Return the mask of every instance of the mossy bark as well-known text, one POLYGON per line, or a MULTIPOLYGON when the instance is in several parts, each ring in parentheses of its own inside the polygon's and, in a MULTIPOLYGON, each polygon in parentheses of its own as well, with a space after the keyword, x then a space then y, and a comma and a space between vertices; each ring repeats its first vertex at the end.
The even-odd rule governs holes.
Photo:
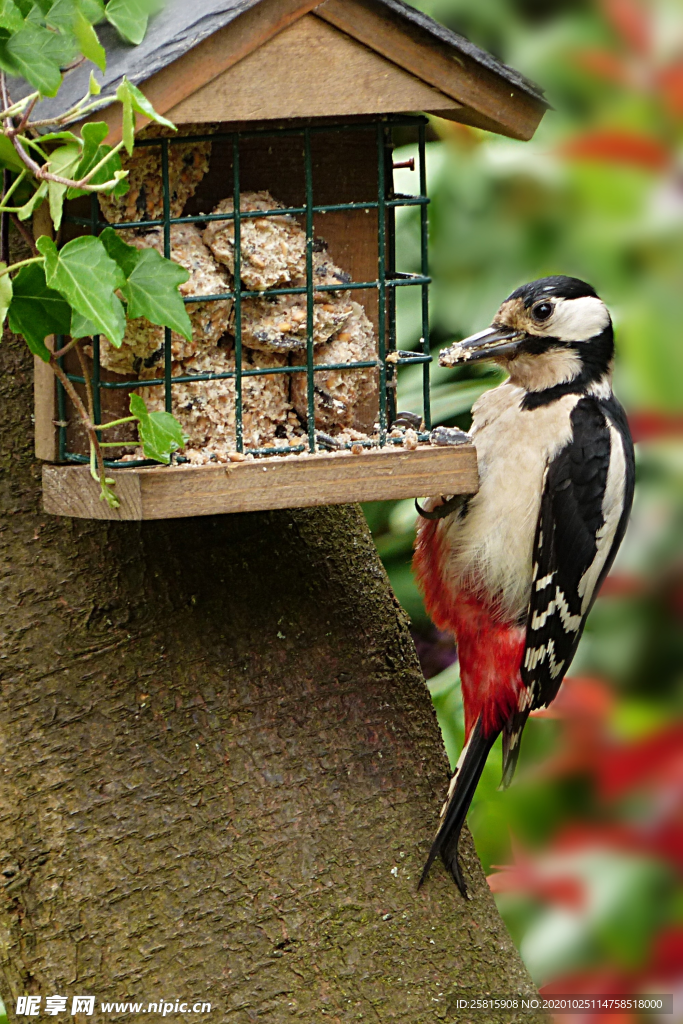
MULTIPOLYGON (((468 836, 462 850, 473 899, 465 903, 439 864, 420 893, 415 888, 449 777, 440 735, 410 637, 358 508, 350 507, 130 524, 75 521, 47 517, 40 510, 40 467, 32 457, 31 365, 22 341, 6 333, 0 353, 0 540, 2 620, 0 840, 3 898, 0 913, 0 990, 11 1014, 20 994, 93 994, 99 1000, 204 1000, 213 1004, 210 1019, 247 1024, 255 1020, 451 1022, 471 1019, 455 1007, 462 995, 528 993, 533 989, 488 891, 468 836)), ((486 1012, 485 1020, 517 1020, 512 1011, 486 1012)))

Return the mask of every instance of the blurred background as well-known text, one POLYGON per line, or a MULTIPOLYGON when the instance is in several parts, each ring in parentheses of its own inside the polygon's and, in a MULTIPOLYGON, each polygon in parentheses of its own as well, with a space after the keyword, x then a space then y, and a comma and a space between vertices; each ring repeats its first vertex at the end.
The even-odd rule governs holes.
MULTIPOLYGON (((478 43, 543 86, 552 105, 533 141, 524 144, 433 118, 427 163, 430 196, 431 340, 433 351, 488 325, 501 300, 522 282, 559 272, 592 282, 613 313, 617 332, 616 392, 626 407, 637 444, 638 480, 634 512, 624 546, 591 617, 564 688, 551 710, 534 716, 527 725, 517 777, 510 790, 500 794, 500 748, 494 749, 469 815, 470 828, 503 917, 537 985, 550 992, 676 992, 683 1007, 683 297, 683 4, 675 0, 412 0, 417 7, 478 43)), ((452 763, 456 762, 463 736, 457 661, 452 641, 431 626, 410 572, 415 515, 412 502, 370 504, 364 509, 398 597, 411 616, 416 643, 452 763)), ((432 367, 434 422, 469 427, 471 402, 503 378, 490 363, 450 371, 432 367)), ((401 210, 398 232, 399 269, 419 272, 417 210, 401 210)), ((418 289, 400 289, 400 348, 415 348, 420 338, 418 289)), ((401 371, 398 409, 421 410, 420 370, 401 371)), ((398 191, 415 191, 414 173, 396 171, 398 191)), ((616 1013, 601 1022, 637 1019, 616 1013)), ((411 147, 402 148, 396 159, 411 156, 411 147)))

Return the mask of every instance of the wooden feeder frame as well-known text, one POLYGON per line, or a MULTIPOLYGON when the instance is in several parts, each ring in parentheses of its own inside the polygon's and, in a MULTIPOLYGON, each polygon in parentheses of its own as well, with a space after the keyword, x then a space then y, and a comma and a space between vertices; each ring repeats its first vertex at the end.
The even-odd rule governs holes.
MULTIPOLYGON (((254 463, 222 465, 217 475, 213 466, 187 467, 181 478, 177 467, 188 460, 174 455, 174 467, 162 467, 145 460, 125 461, 105 459, 106 468, 115 472, 116 491, 123 505, 114 511, 98 499, 99 487, 86 470, 76 474, 63 467, 45 467, 45 509, 54 513, 99 518, 161 518, 232 511, 415 496, 437 487, 453 494, 454 486, 477 489, 476 458, 470 445, 444 452, 427 445, 431 427, 430 390, 428 238, 425 131, 427 120, 421 116, 392 115, 373 120, 248 129, 138 140, 136 146, 160 148, 165 212, 162 219, 108 223, 101 219, 97 197, 92 195, 90 219, 67 213, 63 221, 96 235, 108 225, 116 229, 163 228, 165 257, 171 257, 171 225, 233 220, 235 241, 234 281, 240 281, 240 227, 245 219, 287 215, 306 218, 306 286, 271 288, 257 291, 241 288, 210 296, 184 296, 185 304, 231 299, 234 304, 235 371, 172 377, 171 329, 165 328, 163 376, 152 379, 102 379, 99 336, 93 336, 92 392, 96 424, 102 422, 103 396, 107 391, 128 391, 163 384, 166 411, 173 412, 173 385, 230 378, 235 379, 235 450, 256 457, 262 474, 267 469, 261 460, 268 458, 268 487, 264 476, 254 473, 254 463), (325 454, 318 443, 315 422, 315 374, 333 370, 358 371, 378 369, 378 432, 375 439, 340 444, 340 453, 325 454), (306 365, 243 369, 240 309, 244 298, 305 294, 307 313, 306 365), (242 410, 243 381, 249 377, 283 373, 307 373, 307 442, 289 447, 245 447, 242 410), (227 142, 232 151, 232 213, 170 217, 169 150, 172 145, 205 142, 227 142), (267 211, 241 212, 241 143, 246 140, 288 136, 302 139, 306 204, 267 211), (338 285, 314 285, 312 271, 315 214, 377 211, 377 278, 338 285), (314 363, 313 313, 315 292, 373 291, 377 297, 377 358, 369 362, 314 363), (312 143, 314 135, 352 132, 374 133, 377 157, 377 197, 366 201, 315 204, 312 143), (387 436, 396 415, 396 379, 398 367, 418 364, 423 367, 423 429, 418 435, 419 449, 411 453, 402 448, 402 438, 387 436), (392 135, 394 127, 417 130, 419 194, 398 196, 393 189, 392 135), (395 254, 395 210, 402 207, 418 207, 420 218, 420 274, 397 272, 395 254), (421 291, 421 352, 396 351, 396 288, 417 286, 421 291), (340 461, 341 451, 379 449, 385 455, 380 461, 354 454, 340 461), (307 452, 304 458, 283 460, 281 455, 307 452), (168 497, 180 485, 184 496, 168 497)), ((57 380, 58 458, 61 463, 86 464, 89 456, 70 448, 67 428, 69 412, 64 386, 57 380)), ((85 385, 83 375, 68 370, 61 359, 62 368, 74 385, 85 385)), ((60 348, 66 339, 58 337, 55 342, 60 348)))
MULTIPOLYGON (((124 414, 124 394, 137 387, 165 386, 165 407, 172 411, 173 383, 231 377, 235 378, 236 450, 248 456, 242 425, 242 386, 247 377, 268 373, 307 373, 307 429, 298 456, 281 457, 294 449, 252 449, 253 460, 223 464, 163 466, 106 460, 122 507, 113 510, 99 500, 99 486, 89 475, 84 433, 50 369, 36 360, 36 454, 43 460, 44 510, 60 515, 115 519, 161 518, 355 501, 475 492, 479 482, 473 445, 441 448, 428 444, 430 426, 427 216, 424 117, 395 111, 422 111, 521 139, 530 139, 547 106, 538 88, 481 50, 412 9, 383 0, 229 0, 220 11, 173 9, 158 17, 159 35, 138 49, 116 45, 103 88, 113 101, 96 119, 110 123, 109 144, 120 140, 121 110, 112 95, 121 72, 140 84, 157 110, 182 127, 178 137, 137 140, 137 145, 161 147, 165 213, 160 220, 112 225, 120 228, 163 227, 166 257, 170 255, 170 226, 216 219, 235 221, 234 291, 215 296, 187 296, 184 301, 233 299, 235 327, 235 371, 172 378, 171 331, 165 330, 164 375, 152 381, 127 381, 99 368, 99 339, 93 339, 92 382, 96 421, 103 424, 124 414), (307 286, 254 293, 240 286, 239 226, 248 216, 298 216, 306 226, 307 286), (254 369, 242 367, 241 302, 250 295, 307 294, 307 357, 305 366, 254 369), (232 148, 232 162, 223 154, 205 180, 230 182, 235 212, 218 217, 199 214, 216 203, 191 206, 194 215, 170 218, 167 150, 182 139, 183 124, 218 123, 221 130, 183 137, 186 142, 212 141, 232 148), (378 391, 374 414, 366 402, 357 419, 366 434, 378 419, 377 434, 349 451, 319 452, 315 426, 315 374, 330 369, 377 373, 378 391), (316 290, 362 291, 377 340, 377 358, 362 364, 314 364, 313 301, 316 290), (375 134, 376 198, 365 171, 356 176, 368 186, 362 195, 329 192, 338 175, 327 172, 327 202, 320 202, 318 166, 310 155, 323 133, 375 134), (304 203, 272 211, 240 212, 240 192, 265 189, 288 203, 261 152, 262 184, 248 164, 260 139, 301 138, 304 146, 304 203), (398 368, 412 364, 423 366, 423 427, 416 450, 406 450, 390 430, 396 414, 395 389, 398 368), (392 131, 411 126, 418 136, 419 193, 408 197, 393 194, 392 131), (395 210, 409 205, 419 208, 421 264, 418 274, 398 274, 395 259, 395 210), (312 272, 314 216, 324 213, 331 257, 352 274, 352 283, 338 288, 314 286, 312 272), (416 352, 399 352, 396 347, 396 288, 421 288, 421 344, 416 352), (248 156, 239 174, 242 145, 248 156), (337 214, 349 220, 342 229, 337 214)), ((64 237, 105 228, 95 197, 89 206, 66 209, 64 237)), ((336 151, 348 180, 371 159, 368 149, 340 148, 344 134, 339 134, 336 151)), ((82 96, 85 69, 71 71, 63 99, 82 96)), ((85 388, 82 373, 67 354, 63 367, 78 390, 85 388)), ((55 101, 45 100, 38 107, 50 115, 55 101)))

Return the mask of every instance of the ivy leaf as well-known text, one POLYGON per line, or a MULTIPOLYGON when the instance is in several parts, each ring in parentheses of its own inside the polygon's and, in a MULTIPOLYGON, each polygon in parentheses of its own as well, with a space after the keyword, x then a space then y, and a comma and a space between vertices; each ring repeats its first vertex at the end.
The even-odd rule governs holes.
POLYGON ((89 320, 84 317, 75 310, 72 310, 70 333, 71 337, 75 339, 86 337, 90 337, 94 334, 97 334, 97 327, 89 320))
POLYGON ((24 26, 24 19, 17 5, 11 0, 0 0, 0 28, 4 28, 13 33, 18 31, 24 26))
POLYGON ((110 0, 105 9, 105 14, 108 21, 113 24, 119 33, 127 42, 136 45, 142 41, 146 33, 148 20, 148 12, 139 0, 110 0))
POLYGON ((27 21, 21 29, 7 39, 0 40, 0 64, 7 70, 23 77, 44 96, 55 96, 62 81, 60 66, 69 63, 76 54, 77 50, 74 40, 62 35, 51 31, 39 25, 27 21))
POLYGON ((20 220, 25 220, 32 215, 37 208, 48 193, 48 182, 42 182, 38 189, 34 192, 30 199, 18 211, 17 215, 20 220))
POLYGON ((86 173, 97 162, 94 158, 109 132, 109 125, 105 122, 91 122, 83 125, 81 132, 83 144, 82 162, 79 166, 79 177, 86 173))
POLYGON ((121 291, 128 304, 127 315, 131 319, 143 316, 155 324, 170 327, 190 341, 192 336, 192 327, 185 305, 178 291, 178 286, 189 279, 189 272, 177 264, 164 258, 153 248, 141 250, 135 267, 121 291))
MULTIPOLYGON (((90 20, 86 15, 79 0, 55 0, 45 17, 46 24, 57 29, 66 34, 73 34, 83 55, 94 63, 104 72, 106 65, 105 52, 92 25, 90 20)), ((95 16, 94 20, 98 20, 98 12, 94 10, 95 16)))
MULTIPOLYGON (((156 112, 151 104, 140 90, 127 80, 125 75, 117 90, 116 97, 122 104, 122 132, 124 144, 129 154, 132 153, 134 142, 135 120, 134 116, 136 112, 147 118, 172 129, 177 130, 175 124, 156 112)), ((107 8, 108 12, 110 4, 107 8)))
POLYGON ((13 171, 19 172, 25 168, 10 140, 4 135, 0 135, 0 166, 5 167, 13 171))
POLYGON ((91 24, 97 24, 104 19, 105 13, 103 0, 80 0, 80 6, 85 16, 91 24))
POLYGON ((44 142, 61 140, 73 142, 80 145, 80 140, 75 134, 69 131, 58 131, 44 134, 40 136, 41 146, 44 142))
POLYGON ((137 395, 133 393, 130 398, 130 411, 138 420, 139 437, 146 457, 165 464, 170 463, 170 455, 185 444, 187 436, 183 434, 182 428, 173 415, 167 412, 157 412, 149 413, 143 400, 137 395))
POLYGON ((82 54, 96 65, 103 73, 106 69, 106 54, 92 25, 79 8, 74 21, 73 31, 82 54))
POLYGON ((20 269, 13 282, 13 293, 9 311, 9 328, 15 333, 23 335, 31 352, 47 363, 50 358, 50 353, 45 344, 45 337, 52 334, 68 334, 71 326, 71 308, 60 293, 47 286, 44 268, 41 264, 32 264, 20 269))
POLYGON ((88 236, 79 237, 69 242, 59 251, 53 241, 46 236, 41 236, 36 243, 39 250, 45 257, 45 272, 48 285, 57 289, 74 309, 95 326, 96 332, 105 335, 115 347, 120 347, 125 329, 125 316, 122 305, 114 291, 125 284, 125 278, 118 266, 108 255, 99 238, 88 236))
MULTIPOLYGON (((9 274, 5 273, 0 279, 0 330, 4 325, 5 320, 11 302, 13 293, 12 284, 9 274)), ((0 271, 4 271, 8 268, 4 262, 0 262, 0 271)))
POLYGON ((54 3, 44 13, 45 23, 49 26, 56 29, 68 32, 72 30, 75 14, 77 10, 77 0, 54 0, 54 3))
POLYGON ((128 304, 127 313, 129 320, 143 316, 153 323, 162 326, 168 326, 190 340, 192 335, 191 323, 183 301, 178 291, 178 285, 186 282, 190 278, 187 270, 170 260, 165 259, 154 249, 149 248, 140 250, 123 242, 113 228, 106 228, 99 237, 109 256, 117 263, 127 280, 121 291, 128 304))
MULTIPOLYGON (((53 173, 67 178, 71 178, 81 159, 81 145, 73 143, 62 146, 52 153, 49 163, 49 169, 53 173)), ((49 180, 48 187, 50 213, 56 231, 58 231, 61 225, 64 198, 67 189, 66 185, 49 180)))
MULTIPOLYGON (((101 144, 109 131, 109 126, 103 122, 85 123, 82 129, 83 148, 81 160, 73 175, 76 180, 80 180, 88 174, 107 154, 112 153, 112 147, 101 144)), ((121 170, 120 156, 116 152, 100 169, 91 180, 90 184, 102 184, 114 178, 117 172, 121 170)), ((123 179, 112 189, 112 195, 124 195, 129 188, 127 180, 123 179)), ((71 199, 86 194, 86 190, 70 188, 67 193, 67 198, 71 199)))
POLYGON ((99 237, 109 256, 117 263, 127 280, 136 268, 141 251, 135 247, 124 242, 113 228, 107 227, 102 232, 99 237))
POLYGON ((95 77, 93 72, 91 70, 89 80, 89 95, 93 96, 101 94, 101 86, 95 77))

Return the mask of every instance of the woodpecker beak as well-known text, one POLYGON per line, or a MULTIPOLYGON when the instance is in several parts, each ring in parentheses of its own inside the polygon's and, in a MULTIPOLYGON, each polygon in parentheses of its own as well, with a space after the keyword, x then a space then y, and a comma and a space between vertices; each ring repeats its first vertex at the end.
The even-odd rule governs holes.
POLYGON ((515 352, 519 345, 526 337, 525 332, 507 327, 498 327, 494 325, 455 344, 441 351, 439 357, 439 365, 449 367, 472 361, 508 356, 515 352))

